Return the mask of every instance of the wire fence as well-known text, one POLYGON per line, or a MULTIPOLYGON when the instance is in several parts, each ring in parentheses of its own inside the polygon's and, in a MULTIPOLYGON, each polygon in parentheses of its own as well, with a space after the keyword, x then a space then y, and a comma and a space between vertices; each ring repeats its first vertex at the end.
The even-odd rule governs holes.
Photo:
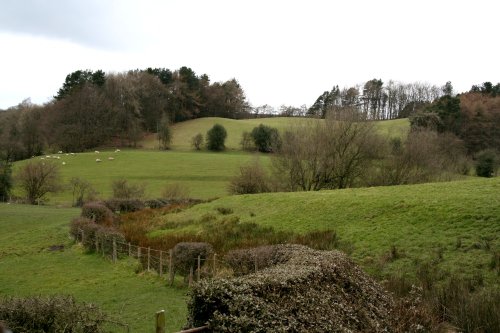
MULTIPOLYGON (((216 252, 207 257, 201 256, 190 258, 190 265, 189 272, 180 272, 185 265, 176 265, 173 249, 165 250, 161 250, 148 247, 143 247, 127 242, 120 241, 115 238, 85 235, 84 230, 79 229, 79 234, 74 240, 85 245, 90 249, 115 263, 120 259, 128 257, 138 259, 144 271, 157 273, 161 277, 166 279, 171 285, 174 283, 175 277, 181 273, 188 285, 191 287, 194 281, 199 281, 204 278, 211 278, 215 277, 221 272, 226 272, 231 265, 226 261, 221 259, 216 252)), ((258 261, 255 257, 254 271, 258 272, 258 261)))

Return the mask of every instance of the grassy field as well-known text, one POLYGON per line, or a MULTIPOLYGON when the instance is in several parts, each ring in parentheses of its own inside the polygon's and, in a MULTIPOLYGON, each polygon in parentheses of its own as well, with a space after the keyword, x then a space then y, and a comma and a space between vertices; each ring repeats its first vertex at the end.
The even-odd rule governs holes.
MULTIPOLYGON (((70 294, 80 301, 95 303, 119 321, 129 324, 132 332, 154 332, 154 313, 161 309, 166 309, 168 328, 169 332, 178 331, 185 322, 186 314, 186 289, 166 286, 166 282, 151 274, 139 274, 133 273, 137 263, 132 260, 122 260, 113 265, 107 260, 95 255, 86 254, 68 238, 68 225, 71 218, 79 214, 79 210, 75 209, 0 204, 0 296, 17 296, 63 294, 70 294), (64 245, 64 251, 51 251, 47 248, 53 245, 64 245)), ((114 326, 113 332, 125 332, 122 328, 114 326)))
POLYGON ((367 270, 374 274, 404 274, 414 278, 417 265, 428 262, 436 263, 439 268, 451 275, 483 275, 486 281, 498 281, 497 272, 488 268, 494 255, 500 253, 500 178, 477 179, 445 183, 351 189, 329 191, 230 196, 208 203, 197 205, 186 211, 164 217, 165 229, 156 231, 152 235, 157 236, 179 232, 194 232, 208 214, 217 215, 217 208, 221 207, 233 210, 232 216, 237 216, 241 222, 254 222, 260 225, 272 227, 276 230, 304 233, 316 230, 334 229, 342 241, 352 245, 352 257, 367 270), (394 246, 398 254, 397 258, 385 261, 394 246), (171 229, 167 226, 183 226, 182 229, 171 229))
MULTIPOLYGON (((181 184, 189 189, 191 197, 204 199, 228 195, 227 188, 229 180, 237 171, 239 166, 255 158, 253 154, 238 152, 217 153, 189 151, 190 152, 168 151, 126 150, 116 153, 112 151, 102 151, 98 154, 94 153, 80 153, 73 155, 55 154, 61 158, 55 161, 61 165, 61 172, 64 183, 67 184, 72 177, 78 177, 90 181, 103 198, 111 197, 111 184, 113 180, 124 178, 133 183, 144 183, 146 187, 146 197, 151 198, 158 197, 163 187, 168 184, 177 183, 181 184), (101 163, 96 163, 96 158, 102 159, 101 163), (114 157, 111 162, 108 157, 114 157)), ((72 196, 71 189, 67 188, 63 191, 50 197, 50 204, 71 204, 72 196)), ((16 162, 14 172, 23 165, 26 161, 16 162)), ((262 162, 267 163, 269 156, 259 155, 262 162)))
MULTIPOLYGON (((142 183, 146 185, 146 198, 158 197, 166 184, 178 183, 189 189, 190 196, 194 198, 205 199, 224 196, 228 195, 227 188, 230 178, 237 173, 239 167, 257 156, 265 166, 269 164, 269 156, 264 154, 242 152, 239 144, 242 131, 250 131, 261 123, 283 130, 291 126, 298 125, 307 121, 322 121, 299 118, 266 118, 260 119, 238 120, 219 118, 202 118, 174 125, 174 136, 172 150, 166 151, 161 151, 149 149, 133 149, 116 152, 112 150, 105 150, 97 154, 93 152, 72 154, 54 154, 48 155, 60 157, 56 160, 50 159, 61 165, 61 173, 64 184, 68 185, 69 180, 73 177, 79 177, 91 182, 102 198, 108 198, 111 194, 111 184, 113 180, 124 178, 133 183, 142 183), (199 132, 204 133, 216 123, 220 123, 225 126, 228 132, 227 144, 228 150, 222 153, 216 153, 205 151, 194 151, 190 146, 190 138, 199 132), (103 162, 97 163, 97 157, 103 162)), ((408 128, 408 119, 403 119, 396 120, 376 122, 381 133, 393 136, 401 136, 408 128)), ((71 188, 67 187, 58 194, 48 196, 51 204, 70 205, 72 200, 71 188)), ((141 144, 146 148, 154 148, 157 143, 152 135, 141 144)), ((14 173, 21 166, 28 161, 15 162, 14 173)), ((19 189, 15 189, 14 194, 20 195, 19 189)), ((35 157, 39 160, 43 157, 35 157)))
MULTIPOLYGON (((197 134, 200 133, 206 136, 206 132, 216 123, 220 124, 224 126, 228 134, 226 141, 226 146, 228 150, 241 150, 240 141, 244 131, 251 132, 253 128, 260 124, 264 124, 272 127, 276 127, 278 130, 283 131, 290 127, 302 124, 309 121, 323 121, 304 118, 293 118, 287 117, 265 118, 238 120, 222 118, 214 118, 211 117, 192 120, 179 123, 173 126, 173 131, 172 150, 191 150, 191 138, 197 134)), ((397 120, 379 121, 374 124, 381 134, 400 137, 407 133, 409 127, 409 123, 408 119, 395 119, 397 120)), ((150 135, 139 144, 146 149, 158 149, 158 144, 154 135, 150 135)))

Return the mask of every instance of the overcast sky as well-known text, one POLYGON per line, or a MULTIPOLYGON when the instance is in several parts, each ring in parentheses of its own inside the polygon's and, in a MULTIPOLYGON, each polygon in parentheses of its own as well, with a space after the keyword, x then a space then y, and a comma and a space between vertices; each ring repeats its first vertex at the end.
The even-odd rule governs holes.
POLYGON ((373 78, 406 82, 420 81, 438 85, 450 80, 458 92, 468 90, 471 85, 489 81, 500 82, 500 22, 500 0, 452 1, 430 0, 356 0, 352 1, 288 0, 157 0, 0 0, 0 109, 12 106, 29 97, 36 103, 46 103, 58 91, 68 73, 80 69, 101 69, 107 72, 119 72, 131 69, 151 67, 164 67, 174 70, 184 65, 190 67, 199 75, 207 73, 213 82, 237 78, 252 105, 311 105, 319 94, 335 85, 342 87, 364 82, 373 78))

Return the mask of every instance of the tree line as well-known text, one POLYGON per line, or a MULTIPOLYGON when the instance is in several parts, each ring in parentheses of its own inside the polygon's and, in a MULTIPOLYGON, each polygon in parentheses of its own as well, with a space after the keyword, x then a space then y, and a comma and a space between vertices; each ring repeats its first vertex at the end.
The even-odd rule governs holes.
POLYGON ((372 79, 363 84, 347 87, 340 89, 338 85, 334 86, 331 91, 326 91, 319 96, 313 104, 307 111, 308 115, 325 118, 327 113, 336 112, 340 112, 346 108, 350 109, 355 108, 368 119, 375 120, 383 120, 401 118, 405 118, 412 114, 416 106, 423 103, 429 103, 442 96, 445 90, 451 88, 451 82, 442 87, 419 82, 411 83, 405 83, 397 82, 390 80, 386 85, 381 79, 372 79))
POLYGON ((122 73, 105 73, 101 71, 79 70, 69 74, 53 100, 44 105, 33 105, 29 99, 0 114, 0 150, 11 160, 20 160, 41 154, 46 147, 57 150, 78 152, 105 144, 135 146, 145 132, 157 132, 161 124, 178 122, 201 117, 210 117, 241 118, 248 117, 249 107, 244 91, 236 79, 211 83, 207 74, 199 76, 190 68, 183 67, 174 71, 164 68, 148 68, 144 70, 133 70, 122 73))

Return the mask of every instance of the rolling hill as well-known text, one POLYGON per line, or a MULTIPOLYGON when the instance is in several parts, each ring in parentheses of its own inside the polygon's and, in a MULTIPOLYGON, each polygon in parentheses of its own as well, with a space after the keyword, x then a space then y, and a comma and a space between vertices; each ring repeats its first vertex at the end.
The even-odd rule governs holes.
MULTIPOLYGON (((205 136, 207 131, 216 123, 223 125, 225 127, 228 134, 226 141, 226 146, 228 150, 241 150, 240 141, 244 131, 251 132, 253 128, 261 124, 277 128, 278 130, 283 131, 292 126, 303 124, 309 121, 324 121, 306 118, 295 118, 285 117, 265 118, 236 120, 232 119, 208 117, 209 118, 201 118, 178 123, 172 126, 173 131, 172 150, 191 150, 191 138, 199 133, 205 136)), ((409 123, 408 119, 395 119, 397 120, 379 121, 375 122, 375 125, 381 134, 400 137, 408 131, 409 127, 409 123)), ((139 145, 147 149, 158 149, 158 143, 153 134, 146 137, 139 145)))
POLYGON ((216 215, 218 222, 234 216, 240 223, 253 222, 260 226, 271 227, 278 231, 284 231, 302 234, 313 231, 334 230, 356 261, 371 273, 382 275, 400 273, 415 278, 417 266, 423 263, 433 262, 447 274, 483 275, 486 281, 497 281, 497 271, 488 267, 500 251, 500 178, 494 178, 414 185, 365 188, 312 192, 274 193, 230 196, 195 206, 185 211, 163 217, 164 226, 151 233, 151 237, 159 237, 173 233, 197 233, 209 215, 216 215), (217 213, 221 206, 232 214, 223 216, 217 213), (399 254, 384 262, 391 251, 399 254))

